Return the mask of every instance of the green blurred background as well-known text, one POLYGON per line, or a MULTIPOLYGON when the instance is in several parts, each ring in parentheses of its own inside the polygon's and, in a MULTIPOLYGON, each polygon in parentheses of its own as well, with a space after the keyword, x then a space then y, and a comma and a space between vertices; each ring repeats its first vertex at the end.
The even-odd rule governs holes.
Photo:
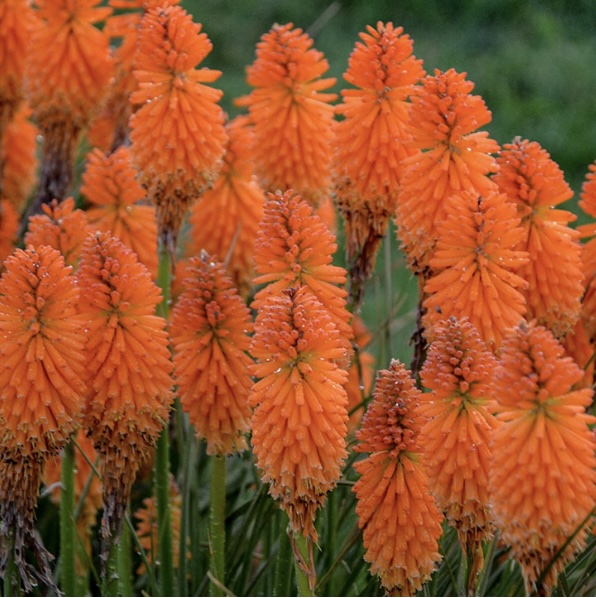
POLYGON ((426 70, 454 68, 467 73, 493 114, 493 122, 486 128, 499 143, 506 143, 517 135, 539 142, 562 167, 570 184, 578 193, 589 164, 596 158, 596 2, 591 0, 294 0, 182 0, 182 5, 193 15, 213 41, 214 49, 205 64, 224 71, 218 84, 225 92, 223 105, 231 115, 237 112, 231 101, 250 90, 244 81, 245 67, 253 62, 257 40, 275 23, 291 22, 311 33, 317 49, 323 51, 330 64, 329 76, 337 77, 336 91, 342 88, 348 58, 361 31, 380 20, 400 25, 413 38, 415 56, 423 59, 426 70))

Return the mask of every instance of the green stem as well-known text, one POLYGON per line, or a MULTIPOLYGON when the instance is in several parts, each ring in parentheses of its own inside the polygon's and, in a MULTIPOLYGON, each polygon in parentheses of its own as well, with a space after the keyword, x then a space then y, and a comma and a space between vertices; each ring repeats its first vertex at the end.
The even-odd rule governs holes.
POLYGON ((122 530, 118 548, 118 556, 117 560, 118 570, 118 592, 120 596, 134 596, 132 581, 132 556, 131 551, 132 549, 130 531, 125 524, 122 530))
MULTIPOLYGON (((167 421, 164 429, 158 440, 155 453, 155 480, 157 511, 158 541, 158 552, 160 567, 160 588, 162 596, 173 596, 175 591, 174 578, 173 539, 172 535, 170 501, 170 483, 169 432, 167 421)), ((167 319, 169 311, 172 274, 171 256, 164 245, 160 244, 159 250, 158 283, 162 291, 163 298, 158 311, 162 317, 167 319)))
MULTIPOLYGON (((308 540, 301 534, 293 534, 294 548, 294 560, 296 579, 298 591, 298 596, 305 597, 310 597, 315 596, 314 589, 314 564, 312 561, 312 545, 309 546, 308 540)), ((292 533, 290 530, 288 533, 292 533)))
POLYGON ((107 561, 105 577, 102 581, 102 596, 109 597, 118 596, 119 585, 118 580, 118 556, 119 542, 113 542, 111 546, 107 561))
POLYGON ((60 578, 61 588, 65 596, 77 596, 76 585, 76 528, 74 515, 75 507, 75 482, 74 447, 70 442, 65 448, 62 456, 60 511, 60 578))
POLYGON ((19 588, 14 555, 15 543, 15 533, 13 529, 8 532, 8 542, 9 546, 7 562, 4 577, 3 590, 4 588, 4 596, 9 597, 19 596, 19 588))
MULTIPOLYGON (((210 550, 210 570, 214 578, 219 581, 222 585, 225 584, 225 507, 226 497, 225 493, 226 487, 226 459, 222 456, 216 455, 211 458, 211 473, 210 532, 209 536, 210 550)), ((222 590, 215 584, 210 582, 210 596, 223 596, 222 590)))
POLYGON ((290 591, 289 583, 290 576, 287 574, 291 567, 292 557, 292 551, 290 541, 286 529, 288 521, 287 516, 284 511, 283 515, 285 524, 280 535, 280 541, 278 555, 276 564, 273 596, 290 596, 290 591))

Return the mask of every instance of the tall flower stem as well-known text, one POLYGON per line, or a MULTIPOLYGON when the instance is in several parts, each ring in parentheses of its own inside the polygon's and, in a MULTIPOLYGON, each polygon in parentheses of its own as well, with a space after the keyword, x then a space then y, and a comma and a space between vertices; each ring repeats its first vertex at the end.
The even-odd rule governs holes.
POLYGON ((60 502, 60 575, 61 589, 66 596, 73 596, 77 595, 76 586, 76 529, 74 513, 75 509, 75 494, 74 483, 75 479, 74 468, 74 446, 70 442, 65 448, 63 453, 61 479, 62 488, 60 502))
MULTIPOLYGON (((211 459, 211 491, 209 543, 210 545, 210 570, 213 575, 221 584, 225 584, 225 505, 226 499, 225 492, 226 470, 226 460, 224 456, 214 455, 211 459)), ((210 581, 210 596, 223 596, 222 590, 214 583, 210 581)))
MULTIPOLYGON (((174 578, 173 540, 171 523, 170 498, 170 488, 169 473, 170 469, 169 448, 169 432, 167 423, 157 442, 155 453, 155 462, 154 471, 157 507, 158 542, 158 550, 160 566, 160 586, 161 594, 165 596, 173 596, 175 591, 174 578)), ((159 309, 161 317, 167 318, 169 310, 172 274, 172 257, 164 245, 160 244, 159 251, 158 284, 162 290, 163 299, 159 309)))
POLYGON ((295 570, 298 592, 298 596, 305 597, 315 596, 314 590, 315 584, 315 577, 314 564, 312 558, 312 546, 306 537, 298 533, 294 534, 289 529, 288 533, 292 534, 291 539, 293 545, 295 570))
POLYGON ((117 562, 118 570, 118 595, 123 596, 130 596, 134 595, 132 584, 132 576, 131 578, 132 567, 131 548, 132 550, 130 530, 124 524, 122 531, 118 548, 117 562))
POLYGON ((4 596, 11 597, 19 595, 18 590, 18 586, 16 582, 17 577, 17 573, 14 556, 15 532, 11 531, 8 540, 10 544, 10 548, 8 552, 8 556, 3 584, 4 596))

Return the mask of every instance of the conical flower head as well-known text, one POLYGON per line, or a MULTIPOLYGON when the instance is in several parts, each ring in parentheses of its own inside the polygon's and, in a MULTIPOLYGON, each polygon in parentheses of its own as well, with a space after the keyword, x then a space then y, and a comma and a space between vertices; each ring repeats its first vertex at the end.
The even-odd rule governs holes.
POLYGON ((43 214, 33 215, 29 221, 29 227, 25 237, 25 244, 33 246, 48 245, 60 251, 68 265, 77 266, 83 244, 92 228, 88 221, 87 214, 83 210, 75 209, 74 199, 70 197, 59 203, 55 200, 42 206, 43 214))
POLYGON ((346 308, 346 291, 342 286, 346 279, 345 269, 332 264, 333 256, 337 248, 335 237, 307 203, 290 189, 284 193, 269 194, 264 209, 264 217, 260 224, 255 247, 255 263, 257 275, 254 284, 268 283, 265 287, 256 293, 252 307, 259 310, 269 296, 281 294, 281 290, 306 286, 327 309, 342 337, 347 352, 350 348, 353 333, 350 322, 351 315, 346 308))
POLYGON ((183 283, 183 291, 173 308, 170 330, 173 348, 175 372, 180 401, 199 437, 207 440, 207 453, 225 456, 246 448, 245 434, 249 431, 250 410, 248 403, 248 395, 252 382, 249 367, 252 361, 247 352, 250 340, 247 335, 253 330, 250 312, 225 272, 223 264, 212 259, 207 253, 203 252, 201 257, 190 258, 183 283))
POLYGON ((498 423, 492 414, 492 380, 497 363, 493 353, 487 349, 478 332, 469 320, 451 317, 437 324, 424 366, 420 372, 422 383, 430 392, 420 395, 421 411, 429 420, 423 427, 421 444, 424 446, 430 487, 440 507, 445 513, 450 524, 456 528, 465 553, 480 548, 482 541, 492 536, 488 474, 491 456, 491 436, 498 423))
POLYGON ((30 108, 22 103, 13 118, 8 124, 0 141, 0 186, 0 197, 8 199, 16 209, 20 212, 35 183, 38 163, 36 152, 37 144, 38 129, 29 119, 31 112, 30 108))
POLYGON ((313 39, 290 22, 284 25, 276 24, 268 33, 264 34, 257 45, 256 60, 247 70, 247 82, 254 88, 251 94, 239 100, 239 104, 248 106, 251 121, 254 126, 254 143, 252 153, 259 182, 266 191, 294 189, 314 206, 329 193, 331 178, 332 143, 334 119, 331 103, 337 95, 323 92, 335 83, 335 78, 321 78, 330 66, 322 53, 313 48, 313 39))
POLYGON ((593 389, 571 390, 582 377, 582 371, 569 357, 565 357, 561 346, 547 329, 533 324, 521 325, 512 330, 503 343, 499 365, 494 380, 494 395, 498 403, 496 413, 502 424, 494 433, 493 456, 490 478, 493 512, 503 541, 511 546, 513 556, 521 565, 528 593, 536 591, 534 586, 543 573, 542 587, 537 591, 548 591, 554 587, 559 572, 585 545, 587 525, 579 529, 593 510, 596 499, 596 474, 595 439, 588 426, 596 422, 596 418, 585 412, 592 401, 593 389))
POLYGON ((454 316, 458 318, 467 317, 478 330, 484 341, 492 348, 498 347, 507 328, 516 325, 524 315, 526 307, 523 291, 527 283, 518 273, 528 260, 527 254, 517 249, 523 238, 523 230, 520 226, 514 204, 508 202, 504 194, 492 193, 484 197, 471 192, 464 192, 459 195, 453 195, 445 205, 446 218, 437 226, 437 240, 434 256, 430 261, 430 268, 434 274, 425 285, 424 290, 427 295, 424 301, 426 312, 423 320, 428 338, 433 336, 432 328, 438 320, 454 316))
POLYGON ((87 388, 84 351, 84 323, 79 314, 79 287, 59 252, 48 246, 18 250, 5 261, 5 270, 0 279, 0 421, 2 432, 0 436, 0 559, 3 564, 13 557, 25 589, 30 592, 35 577, 56 591, 49 565, 50 555, 42 546, 34 528, 35 510, 43 466, 48 457, 57 455, 66 444, 80 422, 80 414, 87 388), (25 553, 31 549, 41 569, 36 573, 25 561, 25 553))
POLYGON ((147 267, 155 278, 157 274, 157 224, 154 206, 143 204, 146 194, 136 178, 136 172, 131 163, 129 149, 123 146, 110 154, 106 154, 97 149, 88 154, 86 168, 82 178, 81 192, 92 205, 87 211, 87 217, 91 225, 100 231, 109 232, 137 254, 139 261, 147 267))
POLYGON ((28 46, 26 65, 26 98, 44 132, 69 120, 76 129, 86 126, 99 107, 108 90, 108 84, 113 73, 113 64, 109 49, 108 36, 95 25, 111 13, 111 9, 97 6, 100 0, 37 0, 37 8, 28 46))
POLYGON ((525 239, 520 248, 528 252, 530 262, 519 272, 529 283, 525 293, 528 308, 527 319, 534 319, 551 330, 559 339, 571 331, 579 317, 581 298, 584 292, 581 262, 581 248, 578 241, 579 233, 567 225, 577 217, 569 211, 552 208, 572 197, 572 191, 564 179, 561 169, 538 143, 517 138, 504 146, 498 158, 500 171, 494 178, 502 192, 517 205, 522 226, 525 232, 525 239))
POLYGON ((0 74, 0 145, 6 127, 13 117, 18 107, 23 95, 22 87, 25 68, 26 49, 28 41, 28 29, 31 23, 32 10, 28 0, 4 0, 0 5, 0 63, 2 67, 0 74))
POLYGON ((290 289, 269 297, 259 309, 250 351, 257 361, 252 370, 258 380, 252 387, 249 400, 254 409, 252 420, 252 447, 264 482, 270 484, 269 492, 289 514, 292 531, 316 542, 315 517, 327 494, 336 484, 341 474, 341 467, 346 455, 347 396, 344 387, 348 374, 335 363, 345 353, 340 337, 327 311, 306 287, 290 289))
POLYGON ((226 268, 242 295, 248 294, 254 273, 254 246, 258 228, 263 215, 265 195, 255 178, 251 161, 251 149, 253 134, 246 116, 238 116, 227 125, 229 139, 224 156, 224 165, 212 188, 205 192, 201 200, 194 205, 189 220, 192 226, 188 250, 190 254, 198 255, 202 249, 226 261, 226 268))
POLYGON ((379 244, 386 232, 388 222, 395 210, 401 172, 401 161, 410 153, 405 146, 409 104, 408 99, 419 79, 424 76, 422 61, 413 57, 413 41, 400 27, 394 28, 393 24, 378 22, 376 28, 369 25, 352 52, 344 79, 356 88, 341 90, 343 102, 336 107, 336 113, 343 117, 336 127, 335 145, 335 185, 336 201, 345 221, 348 260, 351 265, 355 259, 353 277, 359 278, 362 284, 372 273, 379 244))
POLYGON ((172 395, 171 364, 165 320, 154 313, 162 295, 146 267, 139 262, 135 254, 120 241, 106 232, 89 236, 83 248, 78 276, 81 291, 82 312, 86 319, 89 337, 85 349, 87 367, 92 379, 90 394, 85 406, 84 422, 101 457, 101 470, 103 482, 104 517, 103 536, 105 558, 110 536, 118 536, 123 514, 136 473, 146 459, 168 419, 172 395))
POLYGON ((490 122, 491 114, 480 96, 472 95, 474 83, 466 79, 466 74, 450 69, 444 72, 435 69, 435 74, 426 76, 411 98, 412 105, 408 130, 410 137, 409 146, 417 151, 404 161, 397 215, 398 234, 411 268, 416 272, 424 271, 432 254, 438 228, 445 217, 446 201, 454 194, 469 192, 486 195, 495 190, 495 184, 488 176, 498 169, 492 153, 499 151, 499 145, 489 137, 487 132, 476 130, 490 122))
POLYGON ((0 199, 0 271, 2 271, 2 264, 7 257, 14 252, 18 234, 19 222, 19 216, 13 204, 8 199, 0 199))
POLYGON ((140 88, 131 95, 131 102, 139 107, 130 120, 133 162, 140 171, 142 183, 149 189, 149 196, 156 202, 160 231, 175 238, 187 209, 192 201, 210 186, 220 168, 226 140, 223 111, 218 103, 222 95, 221 91, 205 84, 215 82, 221 72, 197 67, 211 51, 212 45, 206 34, 201 32, 201 25, 193 22, 191 16, 179 6, 163 6, 148 9, 141 22, 133 72, 140 88))
POLYGON ((438 550, 438 540, 442 533, 442 517, 428 488, 428 481, 423 462, 423 450, 419 438, 425 419, 416 409, 421 396, 410 374, 400 362, 393 360, 389 368, 379 372, 372 400, 363 419, 361 428, 357 433, 358 443, 354 450, 370 454, 353 465, 361 476, 354 486, 357 499, 356 509, 366 551, 365 558, 371 565, 371 573, 378 575, 384 588, 392 595, 414 595, 430 577, 441 557, 438 550))

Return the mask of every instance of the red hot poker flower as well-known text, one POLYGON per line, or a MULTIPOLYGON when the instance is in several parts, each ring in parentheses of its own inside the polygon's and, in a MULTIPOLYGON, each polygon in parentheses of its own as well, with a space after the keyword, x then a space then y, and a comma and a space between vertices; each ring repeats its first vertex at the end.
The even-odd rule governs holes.
POLYGON ((92 230, 87 217, 87 213, 79 209, 75 209, 74 200, 70 197, 60 203, 54 200, 49 205, 45 204, 42 207, 43 214, 32 215, 29 222, 29 228, 25 236, 25 244, 37 247, 41 245, 48 245, 60 251, 68 265, 77 266, 84 241, 92 230))
POLYGON ((400 238, 411 268, 416 272, 423 272, 432 256, 438 228, 444 219, 446 202, 452 195, 464 192, 474 192, 484 196, 495 190, 495 183, 487 176, 498 169, 495 160, 491 155, 499 150, 498 144, 488 137, 488 132, 476 130, 491 121, 491 114, 481 97, 471 94, 474 84, 466 79, 466 74, 450 69, 444 73, 436 69, 434 75, 427 75, 411 98, 412 105, 408 130, 411 139, 409 143, 416 152, 404 161, 396 221, 400 238))
POLYGON ((490 498, 488 488, 488 475, 491 456, 491 436, 498 423, 492 414, 492 379, 497 362, 492 352, 488 350, 475 327, 466 319, 451 317, 438 323, 421 374, 422 384, 431 391, 420 396, 421 411, 429 420, 422 429, 421 443, 425 448, 430 487, 450 524, 456 528, 465 554, 473 553, 481 558, 482 541, 491 537, 493 528, 490 512, 490 498))
POLYGON ((252 361, 248 355, 249 341, 247 334, 252 331, 250 312, 234 287, 222 264, 213 259, 204 251, 201 256, 190 259, 182 282, 184 290, 178 299, 172 312, 171 335, 177 384, 181 403, 195 429, 198 436, 207 440, 207 453, 224 456, 247 447, 244 435, 249 431, 250 410, 248 403, 248 394, 253 381, 248 368, 252 361))
POLYGON ((249 292, 254 272, 254 246, 258 228, 263 215, 264 193, 256 181, 251 160, 251 149, 253 134, 246 116, 238 116, 227 125, 229 139, 224 157, 224 165, 212 188, 206 192, 193 208, 189 219, 192 227, 189 243, 189 253, 197 255, 203 250, 226 261, 226 268, 240 292, 245 295, 249 292))
POLYGON ((362 427, 357 433, 358 444, 355 451, 370 453, 365 459, 354 464, 361 476, 353 488, 358 500, 356 509, 366 550, 365 558, 371 565, 371 573, 379 575, 383 587, 392 595, 413 596, 430 577, 441 557, 438 550, 438 540, 442 533, 442 517, 428 488, 428 481, 423 462, 423 451, 419 437, 425 419, 416 409, 421 394, 411 376, 400 362, 393 360, 389 368, 379 372, 373 398, 362 421, 362 427))
POLYGON ((413 42, 401 27, 394 28, 392 23, 378 22, 376 28, 369 26, 352 52, 344 79, 357 89, 341 90, 343 103, 337 106, 336 112, 344 118, 336 126, 335 147, 335 184, 336 200, 345 222, 348 259, 355 303, 362 301, 363 285, 373 272, 378 245, 386 233, 388 221, 394 214, 402 167, 401 162, 409 153, 405 146, 409 104, 408 99, 418 81, 424 74, 422 62, 413 56, 413 42))
POLYGON ((254 88, 250 95, 240 99, 237 103, 248 107, 251 121, 254 126, 254 142, 252 152, 257 176, 264 190, 271 192, 293 188, 315 207, 328 194, 331 178, 332 141, 334 120, 333 107, 329 104, 337 95, 322 92, 335 84, 335 78, 320 78, 330 68, 322 53, 312 47, 313 41, 307 33, 289 23, 284 25, 276 25, 257 43, 256 60, 247 70, 247 82, 254 88))
POLYGON ((79 287, 59 252, 47 245, 36 249, 18 250, 5 261, 5 271, 0 279, 0 449, 0 512, 1 524, 0 560, 4 568, 11 550, 26 591, 30 591, 35 577, 57 592, 49 565, 50 556, 40 542, 34 529, 35 508, 44 464, 49 457, 58 455, 79 425, 81 409, 87 388, 84 350, 84 323, 79 314, 79 287), (41 570, 35 573, 24 560, 27 549, 32 549, 41 570))
POLYGON ((485 197, 479 197, 476 193, 465 192, 450 198, 445 205, 446 218, 437 227, 437 240, 434 256, 430 261, 430 268, 434 274, 424 286, 426 313, 423 320, 428 340, 432 340, 434 323, 454 315, 458 318, 467 317, 477 329, 485 342, 493 349, 499 346, 506 329, 517 324, 523 317, 526 307, 522 292, 527 284, 518 273, 528 260, 527 254, 517 248, 524 237, 515 206, 507 201, 504 194, 492 193, 485 197))
POLYGON ((211 185, 220 168, 226 140, 223 111, 218 103, 222 95, 221 91, 206 85, 215 81, 222 73, 205 68, 195 68, 211 51, 212 45, 206 34, 201 32, 201 25, 193 22, 191 16, 179 6, 162 6, 148 9, 141 22, 133 72, 140 88, 131 95, 131 102, 139 107, 130 120, 133 162, 141 172, 142 180, 157 207, 159 231, 165 246, 173 253, 181 223, 191 202, 211 185))
POLYGON ((306 202, 290 190, 284 193, 269 194, 264 209, 265 213, 258 232, 255 249, 255 261, 257 276, 254 280, 255 284, 269 283, 256 293, 252 307, 259 310, 270 295, 279 295, 282 290, 306 286, 328 311, 340 333, 346 352, 346 359, 351 351, 352 328, 350 323, 351 315, 346 308, 345 298, 347 293, 342 286, 346 279, 345 269, 332 264, 333 256, 337 247, 334 236, 306 202))
POLYGON ((510 144, 506 144, 498 157, 500 172, 493 178, 503 193, 517 205, 522 227, 525 232, 525 242, 518 248, 528 252, 529 261, 519 273, 530 283, 525 291, 528 309, 527 320, 534 319, 551 330, 557 338, 562 338, 572 330, 580 314, 580 302, 584 291, 581 261, 581 248, 578 241, 579 233, 567 225, 577 218, 571 212, 553 208, 572 197, 572 191, 564 179, 562 171, 538 143, 517 138, 510 144))
POLYGON ((490 479, 493 513, 503 541, 512 547, 513 556, 521 565, 528 594, 548 592, 554 587, 561 570, 585 544, 589 523, 578 530, 581 524, 593 510, 596 499, 596 440, 588 426, 596 422, 596 418, 585 412, 592 401, 593 389, 571 390, 584 374, 569 357, 564 356, 563 348, 546 328, 532 324, 518 326, 509 333, 502 346, 499 365, 494 378, 494 396, 497 401, 497 416, 503 423, 494 433, 493 454, 490 479), (534 587, 547 566, 551 566, 539 588, 534 587))
POLYGON ((136 172, 131 163, 129 149, 123 146, 108 155, 96 149, 88 155, 86 168, 82 178, 81 192, 93 204, 86 212, 90 224, 99 230, 111 233, 137 254, 140 262, 147 266, 153 276, 157 276, 158 259, 157 254, 157 226, 154 206, 142 204, 146 197, 146 193, 136 179, 136 172))
POLYGON ((317 510, 341 475, 341 465, 346 457, 347 397, 344 387, 348 374, 335 363, 345 353, 340 337, 327 311, 305 286, 297 290, 289 289, 267 298, 259 308, 250 352, 257 361, 252 370, 258 380, 251 389, 249 400, 254 409, 252 420, 252 444, 258 467, 263 473, 263 481, 270 484, 270 493, 288 513, 293 531, 317 542, 317 533, 314 523, 317 510))
POLYGON ((81 289, 82 314, 86 317, 89 335, 85 349, 92 382, 89 397, 85 405, 84 422, 101 457, 100 468, 103 484, 104 520, 102 531, 102 558, 106 560, 110 545, 119 535, 124 510, 136 474, 147 458, 168 419, 172 395, 171 361, 165 320, 154 313, 162 294, 147 269, 123 243, 108 233, 98 233, 88 237, 82 252, 78 278, 81 289))

